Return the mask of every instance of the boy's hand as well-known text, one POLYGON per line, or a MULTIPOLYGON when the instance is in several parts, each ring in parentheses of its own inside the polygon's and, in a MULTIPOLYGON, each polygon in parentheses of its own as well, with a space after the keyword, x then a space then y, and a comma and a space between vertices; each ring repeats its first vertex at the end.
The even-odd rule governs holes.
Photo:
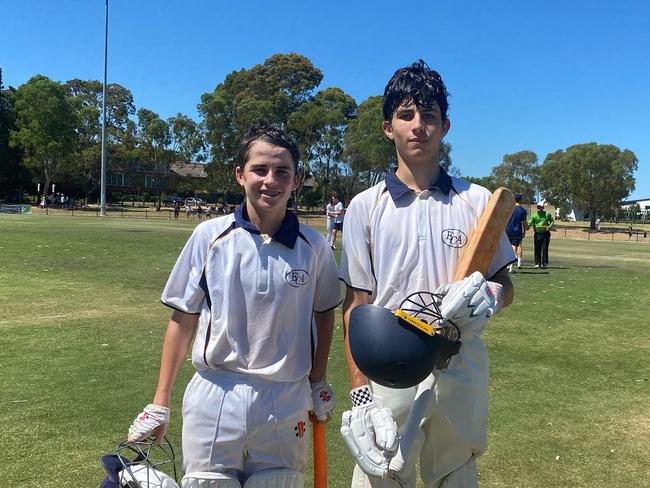
POLYGON ((334 392, 330 384, 323 380, 311 384, 311 392, 313 407, 312 411, 317 420, 321 422, 326 422, 331 419, 335 406, 335 397, 334 392))
POLYGON ((382 477, 387 475, 390 460, 395 454, 399 445, 399 441, 396 424, 392 417, 392 412, 387 408, 380 408, 375 404, 374 399, 368 385, 364 385, 352 390, 350 394, 353 404, 352 410, 348 410, 343 413, 341 431, 345 443, 360 468, 368 475, 382 477))
POLYGON ((481 273, 475 272, 468 277, 462 280, 443 285, 436 290, 436 294, 444 294, 441 304, 441 313, 445 321, 449 321, 460 328, 469 324, 478 319, 485 319, 490 317, 500 309, 503 303, 503 286, 497 283, 486 281, 481 273))
POLYGON ((142 440, 153 434, 157 440, 163 438, 169 419, 170 409, 164 406, 153 404, 149 404, 144 409, 134 420, 128 432, 128 436, 127 441, 132 442, 142 440))

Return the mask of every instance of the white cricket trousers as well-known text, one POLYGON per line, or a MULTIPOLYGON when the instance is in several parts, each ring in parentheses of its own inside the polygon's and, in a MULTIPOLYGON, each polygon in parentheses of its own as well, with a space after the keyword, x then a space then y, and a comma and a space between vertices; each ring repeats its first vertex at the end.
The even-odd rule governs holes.
POLYGON ((255 376, 231 372, 226 370, 210 370, 196 373, 188 384, 183 401, 183 427, 182 431, 183 469, 185 473, 209 471, 223 473, 239 478, 242 482, 255 472, 271 469, 287 469, 304 473, 307 463, 307 453, 311 435, 311 426, 308 420, 308 411, 312 408, 311 391, 307 377, 295 383, 274 382, 255 376))

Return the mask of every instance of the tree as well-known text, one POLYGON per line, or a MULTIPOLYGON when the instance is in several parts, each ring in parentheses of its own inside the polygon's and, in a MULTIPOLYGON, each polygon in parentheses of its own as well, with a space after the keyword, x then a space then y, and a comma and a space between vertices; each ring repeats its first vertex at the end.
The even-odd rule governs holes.
MULTIPOLYGON (((313 91, 322 79, 322 72, 312 64, 308 58, 297 54, 275 54, 262 64, 255 65, 252 69, 244 69, 230 73, 223 82, 219 84, 213 92, 202 94, 198 109, 205 128, 205 139, 210 148, 212 165, 227 165, 226 172, 232 178, 240 141, 245 133, 252 124, 263 121, 285 125, 291 114, 312 97, 313 91)), ((220 168, 210 171, 216 175, 224 174, 220 168)))
POLYGON ((447 173, 452 174, 460 174, 459 170, 452 166, 452 162, 451 153, 452 148, 451 144, 445 141, 441 141, 439 149, 439 156, 438 161, 440 165, 447 173))
POLYGON ((464 176, 463 179, 470 182, 484 187, 492 192, 494 192, 500 185, 496 183, 493 176, 489 176, 479 177, 472 177, 464 176))
POLYGON ((5 89, 2 82, 2 71, 0 68, 0 194, 20 187, 24 187, 30 180, 30 175, 28 171, 22 167, 22 154, 19 148, 10 146, 10 131, 16 130, 15 104, 16 98, 16 90, 12 87, 5 89))
POLYGON ((347 180, 345 200, 349 201, 354 194, 358 184, 363 187, 368 187, 374 185, 384 177, 391 167, 396 164, 396 156, 394 145, 386 138, 382 129, 383 116, 382 111, 382 96, 371 96, 358 106, 356 118, 350 121, 345 136, 345 147, 344 160, 346 164, 347 180))
POLYGON ((63 85, 38 74, 19 87, 16 93, 16 129, 10 132, 10 144, 15 147, 20 146, 24 153, 24 165, 42 174, 44 181, 43 196, 47 196, 50 182, 67 171, 75 142, 77 121, 74 106, 63 85))
POLYGON ((537 155, 533 151, 525 150, 503 156, 503 162, 499 165, 492 168, 491 174, 494 184, 498 187, 503 186, 509 189, 514 193, 519 193, 523 195, 524 201, 531 202, 534 200, 536 192, 536 186, 539 170, 537 155))
POLYGON ((591 218, 591 227, 595 229, 595 220, 598 215, 611 214, 627 196, 634 190, 635 182, 633 175, 639 163, 634 153, 628 149, 622 150, 613 145, 601 145, 594 142, 570 146, 565 151, 561 150, 548 154, 540 170, 540 188, 545 198, 555 206, 578 207, 588 212, 591 218))
MULTIPOLYGON (((103 87, 102 83, 96 80, 86 80, 74 79, 69 81, 65 85, 74 102, 77 113, 77 136, 72 164, 72 172, 79 178, 88 199, 100 182, 102 107, 103 87)), ((136 112, 132 94, 130 90, 118 84, 108 84, 107 89, 106 112, 106 132, 108 160, 114 164, 126 163, 134 157, 135 142, 133 138, 134 124, 130 117, 136 112)))
POLYGON ((327 200, 328 195, 338 173, 338 165, 344 149, 344 136, 348 123, 355 115, 357 106, 355 100, 350 96, 344 93, 340 88, 330 87, 317 93, 312 100, 301 105, 297 111, 290 115, 287 126, 290 132, 296 135, 301 147, 306 155, 304 162, 304 174, 312 173, 321 189, 321 198, 323 202, 327 200))

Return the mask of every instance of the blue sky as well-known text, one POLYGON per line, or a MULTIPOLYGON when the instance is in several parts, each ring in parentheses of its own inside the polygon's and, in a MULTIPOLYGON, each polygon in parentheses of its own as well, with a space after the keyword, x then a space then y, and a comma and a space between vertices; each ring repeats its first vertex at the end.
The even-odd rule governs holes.
MULTIPOLYGON (((252 67, 275 53, 297 52, 306 56, 325 74, 319 89, 337 85, 360 102, 373 95, 380 95, 394 70, 422 58, 441 73, 450 92, 452 160, 464 175, 486 176, 505 154, 527 149, 535 151, 541 163, 548 153, 577 143, 594 142, 611 144, 634 151, 639 160, 635 189, 630 198, 650 198, 650 28, 650 2, 645 0, 599 1, 574 0, 534 2, 511 1, 425 0, 418 2, 331 0, 318 2, 267 0, 231 1, 187 0, 181 1, 109 0, 109 82, 119 83, 132 90, 137 108, 146 107, 165 117, 181 112, 197 118, 196 107, 202 93, 211 91, 233 70, 252 67)), ((18 86, 39 73, 61 82, 72 78, 103 79, 104 0, 0 0, 0 65, 5 86, 18 86)))

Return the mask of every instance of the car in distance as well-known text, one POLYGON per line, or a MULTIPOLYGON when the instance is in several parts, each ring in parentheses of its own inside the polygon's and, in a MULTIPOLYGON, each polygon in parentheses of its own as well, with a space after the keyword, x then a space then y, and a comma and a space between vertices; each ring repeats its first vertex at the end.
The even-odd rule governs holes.
POLYGON ((194 206, 199 205, 205 205, 206 203, 203 199, 196 197, 190 197, 185 199, 184 204, 194 206))
POLYGON ((183 199, 179 197, 175 196, 167 196, 163 198, 163 206, 168 207, 172 207, 176 205, 176 204, 183 205, 183 199))

